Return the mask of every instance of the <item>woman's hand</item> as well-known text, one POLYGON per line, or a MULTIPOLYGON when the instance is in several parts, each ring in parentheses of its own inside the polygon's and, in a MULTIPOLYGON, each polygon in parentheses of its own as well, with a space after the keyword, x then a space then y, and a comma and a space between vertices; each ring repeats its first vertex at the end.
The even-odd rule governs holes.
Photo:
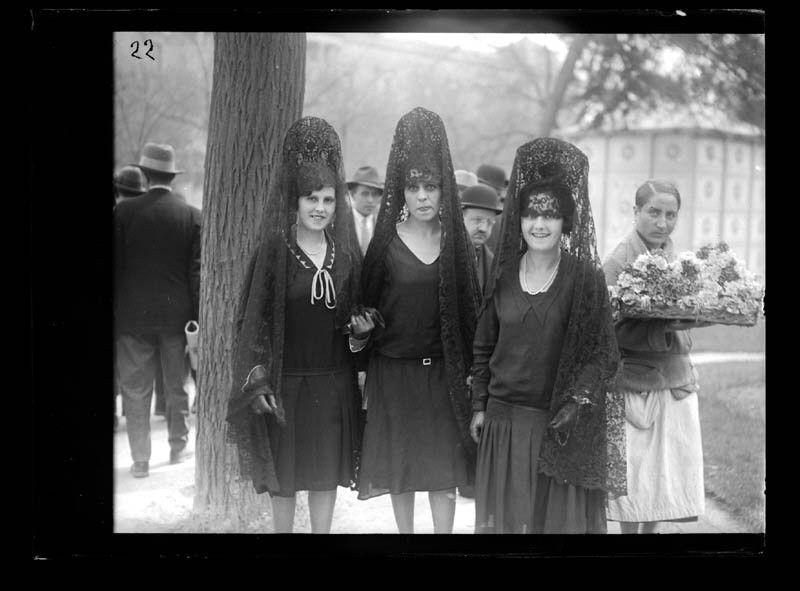
POLYGON ((485 419, 485 411, 474 411, 470 426, 470 433, 473 439, 476 443, 480 443, 480 439, 485 419))
POLYGON ((714 325, 714 322, 703 321, 681 320, 676 320, 668 323, 667 328, 668 331, 675 331, 688 330, 690 329, 708 327, 714 325))
POLYGON ((277 403, 274 394, 259 394, 251 403, 251 408, 255 414, 259 415, 268 413, 274 415, 277 410, 277 403))
POLYGON ((351 334, 354 338, 361 339, 368 335, 375 327, 375 323, 369 313, 365 312, 360 314, 351 316, 351 334))
POLYGON ((550 428, 557 432, 569 431, 573 427, 577 420, 578 414, 578 404, 574 402, 568 402, 563 406, 562 406, 549 423, 550 428))

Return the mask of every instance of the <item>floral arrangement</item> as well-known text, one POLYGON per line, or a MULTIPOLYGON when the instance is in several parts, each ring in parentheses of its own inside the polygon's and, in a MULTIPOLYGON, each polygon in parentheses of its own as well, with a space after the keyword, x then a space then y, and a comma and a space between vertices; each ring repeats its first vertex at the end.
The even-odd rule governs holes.
POLYGON ((680 319, 749 326, 755 325, 759 311, 763 309, 763 288, 752 273, 748 272, 741 261, 734 256, 726 243, 721 242, 715 246, 707 245, 694 252, 681 252, 674 261, 669 262, 664 251, 656 250, 641 255, 621 272, 615 285, 609 287, 612 306, 617 314, 626 317, 680 319))

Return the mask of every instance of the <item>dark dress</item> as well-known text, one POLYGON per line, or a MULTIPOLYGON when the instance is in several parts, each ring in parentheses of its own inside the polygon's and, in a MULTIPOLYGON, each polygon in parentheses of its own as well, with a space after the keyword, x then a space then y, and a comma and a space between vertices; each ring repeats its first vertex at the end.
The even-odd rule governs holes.
POLYGON ((387 272, 379 308, 386 322, 385 330, 374 338, 365 387, 367 417, 359 478, 359 498, 364 499, 387 493, 397 494, 414 491, 437 491, 468 484, 468 465, 450 400, 442 346, 439 305, 439 260, 427 266, 417 258, 399 237, 395 236, 389 246, 385 261, 387 272))
POLYGON ((538 471, 539 453, 551 414, 549 409, 571 306, 574 266, 564 257, 553 283, 546 292, 534 295, 526 293, 521 288, 516 267, 503 274, 491 301, 480 318, 475 340, 475 367, 489 367, 491 377, 488 384, 476 384, 475 409, 487 411, 478 451, 476 479, 476 533, 605 533, 605 497, 603 493, 556 481, 538 471))
MULTIPOLYGON (((291 268, 286 290, 285 327, 282 392, 287 426, 270 430, 270 443, 274 451, 277 476, 281 488, 276 496, 291 496, 300 490, 323 491, 333 490, 338 486, 350 486, 354 481, 355 460, 354 452, 357 448, 357 423, 358 393, 347 337, 334 328, 335 310, 326 307, 324 299, 311 303, 311 285, 317 267, 297 248, 297 254, 309 268, 304 268, 292 254, 287 259, 291 268)), ((330 265, 331 251, 329 246, 324 265, 330 265)))

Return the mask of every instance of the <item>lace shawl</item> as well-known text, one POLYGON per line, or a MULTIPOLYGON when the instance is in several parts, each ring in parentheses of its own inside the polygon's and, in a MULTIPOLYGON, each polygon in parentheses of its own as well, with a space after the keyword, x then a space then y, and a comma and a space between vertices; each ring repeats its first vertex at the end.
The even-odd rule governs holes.
POLYGON ((340 140, 334 129, 324 120, 313 117, 304 117, 293 124, 287 132, 283 145, 282 160, 275 183, 270 184, 259 244, 249 263, 235 317, 232 382, 227 409, 227 440, 237 446, 240 479, 251 479, 258 493, 279 490, 268 433, 272 429, 281 428, 272 415, 255 415, 249 407, 255 395, 243 393, 242 388, 250 371, 258 364, 268 369, 269 385, 282 407, 281 382, 283 362, 284 320, 286 285, 297 268, 287 246, 297 243, 292 227, 296 222, 297 198, 323 184, 334 186, 336 201, 334 220, 326 231, 327 238, 335 243, 336 257, 332 272, 336 296, 335 326, 339 329, 347 324, 352 310, 359 300, 360 286, 358 247, 352 227, 352 215, 344 179, 340 140))
POLYGON ((500 232, 498 249, 486 290, 484 305, 489 302, 502 272, 518 273, 512 262, 528 248, 521 234, 519 192, 529 183, 558 177, 570 188, 575 207, 571 232, 562 234, 560 248, 574 259, 575 281, 570 314, 551 401, 551 412, 555 412, 573 396, 586 396, 592 404, 581 407, 578 421, 564 447, 558 444, 551 430, 547 430, 540 454, 540 470, 558 481, 593 489, 602 489, 624 494, 626 486, 624 407, 622 398, 613 392, 613 382, 620 363, 605 280, 597 252, 595 230, 588 194, 588 161, 585 155, 572 144, 553 138, 539 138, 521 146, 517 151, 511 174, 500 232))
POLYGON ((474 465, 476 447, 469 434, 469 425, 472 413, 466 381, 472 362, 472 344, 476 327, 477 309, 479 305, 479 291, 472 247, 465 230, 450 152, 444 124, 438 115, 419 106, 402 117, 397 125, 388 161, 384 194, 373 237, 365 257, 362 276, 365 306, 376 307, 379 303, 384 283, 386 253, 390 242, 397 233, 396 226, 407 214, 404 193, 407 178, 433 178, 441 183, 441 196, 439 216, 441 227, 439 301, 442 340, 452 407, 470 463, 474 465))

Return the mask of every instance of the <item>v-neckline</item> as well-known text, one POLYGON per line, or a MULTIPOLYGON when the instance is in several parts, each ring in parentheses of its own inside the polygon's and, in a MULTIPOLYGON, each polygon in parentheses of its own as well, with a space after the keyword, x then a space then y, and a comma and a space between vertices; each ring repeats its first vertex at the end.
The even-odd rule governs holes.
POLYGON ((561 264, 552 283, 546 291, 538 294, 529 294, 523 290, 518 272, 513 279, 514 283, 516 289, 513 290, 516 295, 518 310, 521 315, 521 322, 524 322, 525 318, 529 312, 533 313, 540 327, 544 327, 548 315, 553 303, 557 300, 564 283, 563 278, 565 271, 565 265, 561 264))
POLYGON ((419 258, 398 233, 396 235, 398 239, 401 243, 411 254, 419 263, 427 267, 434 265, 438 261, 441 254, 441 250, 434 260, 430 263, 426 263, 419 258))
POLYGON ((315 271, 327 267, 330 263, 330 255, 331 243, 326 236, 325 256, 324 256, 322 265, 318 267, 314 261, 310 257, 295 240, 295 244, 297 245, 298 252, 297 254, 310 265, 310 268, 315 271))

